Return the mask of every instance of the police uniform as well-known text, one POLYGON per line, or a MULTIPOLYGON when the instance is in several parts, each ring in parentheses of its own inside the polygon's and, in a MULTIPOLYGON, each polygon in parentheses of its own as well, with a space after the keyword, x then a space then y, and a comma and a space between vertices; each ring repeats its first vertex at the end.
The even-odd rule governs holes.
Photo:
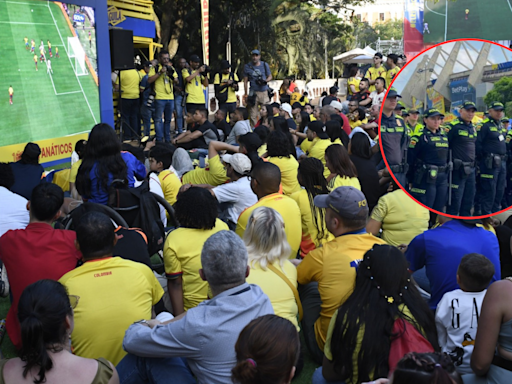
MULTIPOLYGON (((501 121, 490 118, 486 118, 477 130, 478 132, 476 144, 476 151, 480 169, 480 178, 478 192, 479 195, 477 199, 481 207, 481 214, 486 215, 500 211, 501 203, 505 190, 507 169, 506 164, 507 158, 506 131, 503 127, 501 121)), ((504 108, 503 104, 495 102, 490 108, 501 112, 504 108)))
MULTIPOLYGON (((435 210, 442 212, 447 201, 448 185, 448 168, 447 164, 449 148, 449 143, 446 135, 443 130, 439 129, 434 132, 426 128, 419 135, 413 136, 410 143, 408 153, 409 171, 408 180, 412 182, 411 195, 421 203, 435 210)), ((436 109, 430 109, 425 113, 425 117, 438 116, 445 117, 436 109)))
MULTIPOLYGON (((476 190, 475 181, 476 138, 477 136, 476 129, 471 122, 466 122, 459 118, 449 123, 447 127, 448 133, 449 147, 452 152, 453 164, 453 170, 451 190, 452 196, 451 204, 447 208, 447 213, 458 216, 471 216, 471 209, 472 209, 476 190)), ((472 102, 466 101, 461 108, 476 109, 476 105, 472 102)))
MULTIPOLYGON (((502 207, 508 207, 512 205, 512 129, 508 129, 506 136, 507 156, 507 166, 506 187, 505 192, 502 201, 502 207)), ((508 122, 510 120, 506 117, 502 119, 502 123, 508 122)))
MULTIPOLYGON (((404 121, 393 113, 388 117, 383 113, 381 117, 381 124, 380 128, 382 147, 385 156, 390 170, 401 185, 406 189, 406 174, 408 169, 406 153, 409 142, 409 139, 406 130, 404 121)), ((392 88, 388 93, 388 97, 402 97, 392 88)))
MULTIPOLYGON (((419 136, 423 132, 424 126, 424 125, 418 122, 413 126, 406 121, 406 126, 409 136, 419 136)), ((411 113, 415 113, 419 112, 415 109, 409 109, 411 110, 407 110, 402 113, 402 116, 410 116, 411 113)))

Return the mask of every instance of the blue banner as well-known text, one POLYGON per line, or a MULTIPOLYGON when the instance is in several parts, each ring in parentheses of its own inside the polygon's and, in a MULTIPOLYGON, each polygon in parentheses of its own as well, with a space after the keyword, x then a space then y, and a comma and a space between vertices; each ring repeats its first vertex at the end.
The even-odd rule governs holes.
POLYGON ((73 13, 73 21, 76 22, 84 23, 85 21, 85 16, 79 13, 75 13, 74 15, 73 13))
POLYGON ((450 81, 451 107, 453 112, 457 111, 460 106, 466 101, 471 101, 476 103, 476 92, 475 88, 468 84, 468 77, 464 77, 466 78, 450 81))

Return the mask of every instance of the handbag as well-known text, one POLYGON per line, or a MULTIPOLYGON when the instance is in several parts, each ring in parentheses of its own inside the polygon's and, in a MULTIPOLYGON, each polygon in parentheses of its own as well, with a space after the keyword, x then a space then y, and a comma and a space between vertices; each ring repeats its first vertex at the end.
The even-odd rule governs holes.
POLYGON ((303 310, 301 302, 298 291, 294 285, 292 283, 279 269, 272 265, 268 265, 268 268, 275 273, 285 281, 285 283, 289 286, 293 293, 297 304, 299 317, 299 321, 301 321, 303 317, 303 310))

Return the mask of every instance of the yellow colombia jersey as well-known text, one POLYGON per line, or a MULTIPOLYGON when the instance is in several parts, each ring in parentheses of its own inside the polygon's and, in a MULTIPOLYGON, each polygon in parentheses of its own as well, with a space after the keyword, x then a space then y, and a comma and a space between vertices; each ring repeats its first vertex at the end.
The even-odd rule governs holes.
POLYGON ((201 263, 201 252, 204 244, 207 239, 214 234, 222 230, 229 230, 229 226, 217 218, 214 228, 207 230, 187 228, 181 227, 176 229, 169 234, 164 245, 164 259, 165 271, 167 278, 175 278, 182 275, 183 302, 185 310, 195 307, 200 303, 207 299, 208 288, 208 284, 200 278, 198 270, 202 268, 201 263))
POLYGON ((307 154, 308 157, 313 157, 321 160, 324 166, 324 177, 327 178, 330 174, 330 170, 326 167, 325 152, 327 147, 333 144, 330 139, 319 139, 317 136, 312 142, 307 154))
POLYGON ((354 94, 354 93, 351 88, 350 85, 354 85, 357 94, 358 91, 359 93, 359 86, 360 80, 354 77, 350 77, 347 82, 348 94, 350 95, 354 94))
MULTIPOLYGON (((230 74, 221 74, 217 73, 215 76, 214 80, 214 84, 216 85, 220 85, 222 83, 220 82, 225 83, 232 78, 236 84, 240 81, 236 73, 230 74), (222 78, 219 77, 222 76, 222 78)), ((227 103, 232 103, 237 101, 236 94, 232 86, 228 86, 228 87, 221 91, 221 93, 225 93, 227 90, 228 94, 227 103)))
POLYGON ((274 209, 281 214, 282 217, 285 224, 285 230, 288 242, 292 250, 290 255, 290 259, 295 259, 300 246, 301 238, 301 214, 298 206, 294 200, 287 196, 277 193, 275 193, 261 198, 257 203, 242 212, 237 223, 236 232, 242 239, 246 229, 249 218, 254 210, 259 207, 269 207, 274 209))
POLYGON ((35 47, 35 41, 32 40, 31 42, 31 46, 34 47, 35 47))
POLYGON ((391 69, 386 72, 386 88, 388 88, 391 86, 391 82, 392 82, 396 75, 400 70, 400 67, 396 66, 395 68, 391 69))
POLYGON ((330 320, 334 313, 353 291, 356 274, 356 266, 363 258, 365 253, 376 244, 386 244, 384 241, 370 234, 349 234, 340 236, 309 253, 297 267, 297 278, 299 284, 305 284, 317 280, 319 293, 322 300, 320 316, 315 323, 315 334, 318 345, 323 351, 330 320))
POLYGON ((279 167, 281 174, 281 182, 284 195, 290 195, 295 192, 300 190, 301 188, 299 184, 297 175, 298 173, 298 167, 299 165, 297 161, 294 157, 290 155, 289 157, 269 157, 267 160, 272 163, 279 167))
POLYGON ((52 47, 50 42, 49 40, 47 44, 49 49, 53 48, 52 47))
POLYGON ((298 91, 298 88, 297 87, 290 97, 290 105, 292 105, 292 107, 295 102, 299 102, 300 104, 300 98, 301 100, 302 96, 298 91))
MULTIPOLYGON (((154 83, 154 87, 156 95, 155 98, 157 100, 174 100, 173 83, 173 79, 178 77, 178 76, 175 70, 171 79, 167 74, 159 76, 154 83)), ((154 76, 156 73, 155 67, 151 67, 151 68, 148 74, 148 78, 154 76)), ((160 65, 158 65, 157 68, 160 69, 160 65)))
POLYGON ((25 37, 24 40, 25 43, 28 43, 28 38, 25 37))
POLYGON ((138 99, 140 94, 140 90, 139 86, 141 79, 139 72, 135 69, 126 70, 120 71, 120 73, 116 80, 116 84, 119 84, 119 79, 121 79, 121 97, 124 99, 138 99))
POLYGON ((217 186, 223 184, 229 180, 226 175, 226 171, 224 166, 221 161, 219 156, 217 155, 209 159, 208 167, 202 168, 196 168, 193 170, 188 172, 182 176, 182 180, 183 184, 208 184, 213 186, 217 186))
POLYGON ((318 239, 318 231, 313 221, 313 214, 307 191, 305 189, 301 189, 290 196, 298 205, 301 213, 302 237, 300 246, 301 256, 303 257, 308 253, 326 242, 334 239, 334 236, 327 230, 325 222, 325 212, 323 220, 319 214, 317 216, 317 223, 323 230, 324 236, 318 239))
POLYGON ((14 90, 13 89, 12 87, 9 87, 8 92, 9 90, 9 95, 13 95, 14 90))
POLYGON ((34 55, 34 58, 33 58, 36 63, 37 63, 37 55, 34 55))
POLYGON ((173 205, 176 201, 176 197, 182 184, 180 180, 175 173, 169 170, 164 170, 158 174, 158 176, 165 199, 169 204, 173 205))
POLYGON ((331 192, 335 189, 341 186, 351 186, 359 190, 361 190, 360 182, 359 181, 357 177, 347 178, 349 177, 337 175, 329 181, 328 186, 329 191, 331 192))
POLYGON ((204 88, 202 82, 205 77, 203 75, 199 75, 193 78, 190 82, 186 82, 186 78, 190 76, 194 71, 184 68, 182 71, 183 78, 186 83, 186 91, 188 94, 186 102, 188 103, 201 104, 205 104, 204 88))
MULTIPOLYGON (((379 77, 383 77, 385 80, 386 72, 386 68, 381 65, 378 69, 373 66, 369 68, 365 76, 367 78, 371 80, 375 80, 379 77)), ((376 90, 375 85, 371 85, 369 89, 370 93, 376 90)))
POLYGON ((74 311, 74 328, 71 338, 73 348, 76 355, 83 357, 96 359, 102 357, 117 365, 126 354, 122 346, 124 335, 129 326, 138 320, 151 318, 152 308, 162 297, 164 292, 160 284, 149 267, 141 263, 123 259, 119 257, 111 257, 86 262, 81 266, 67 273, 59 280, 67 289, 69 294, 79 296, 80 300, 74 311))
POLYGON ((75 183, 78 171, 79 168, 82 162, 82 159, 80 159, 72 165, 71 168, 69 176, 69 182, 75 183))
MULTIPOLYGON (((299 333, 300 329, 297 318, 298 310, 297 303, 293 293, 286 282, 274 272, 269 269, 263 270, 258 262, 251 266, 250 273, 246 279, 246 283, 258 285, 269 298, 276 315, 287 319, 293 323, 299 333)), ((282 268, 278 261, 273 263, 273 266, 278 269, 297 287, 297 274, 296 267, 290 261, 286 260, 282 268)))

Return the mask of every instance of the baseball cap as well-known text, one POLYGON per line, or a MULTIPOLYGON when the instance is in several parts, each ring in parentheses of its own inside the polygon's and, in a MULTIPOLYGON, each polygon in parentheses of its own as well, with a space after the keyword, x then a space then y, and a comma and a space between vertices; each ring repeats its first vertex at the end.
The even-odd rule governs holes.
POLYGON ((226 154, 222 156, 222 161, 231 165, 236 172, 242 175, 248 174, 251 170, 252 164, 249 158, 244 154, 240 153, 232 154, 226 154))
POLYGON ((298 102, 294 102, 292 106, 292 109, 302 109, 302 105, 298 102))
POLYGON ((143 65, 145 67, 152 67, 152 65, 151 61, 145 61, 143 65))
POLYGON ((402 113, 402 116, 409 116, 410 114, 408 110, 406 109, 404 109, 402 113))
POLYGON ((397 104, 395 108, 395 110, 405 110, 405 107, 402 105, 398 103, 397 104))
POLYGON ((313 132, 315 132, 320 139, 328 139, 329 137, 326 132, 326 128, 323 122, 317 120, 312 122, 308 125, 308 130, 310 130, 313 132))
POLYGON ((282 105, 281 103, 280 109, 282 109, 284 111, 288 112, 291 118, 292 114, 292 107, 287 103, 283 103, 282 105))
POLYGON ((432 108, 430 109, 429 109, 424 113, 424 117, 426 117, 441 116, 441 118, 443 118, 445 117, 438 109, 432 108))
POLYGON ((251 55, 260 55, 260 51, 256 49, 255 49, 251 51, 251 55))
POLYGON ((504 105, 500 102, 494 102, 490 105, 489 109, 493 109, 499 111, 505 110, 504 109, 504 105))
POLYGON ((192 62, 200 63, 201 62, 199 56, 197 55, 191 55, 189 61, 192 62))
POLYGON ((409 114, 415 113, 419 113, 419 112, 418 110, 414 108, 410 108, 408 111, 409 114))
POLYGON ((332 102, 331 100, 330 106, 336 109, 341 112, 343 107, 341 102, 337 101, 338 100, 333 100, 332 102))
POLYGON ((503 117, 501 120, 501 122, 508 122, 511 120, 507 117, 503 117))
POLYGON ((342 186, 335 189, 331 193, 314 196, 314 205, 320 208, 330 208, 340 216, 349 219, 364 218, 368 216, 368 212, 369 210, 366 198, 360 190, 350 186, 342 186))
POLYGON ((398 94, 395 88, 391 88, 388 93, 387 96, 388 97, 397 97, 401 98, 401 95, 398 94))
POLYGON ((474 102, 468 101, 466 101, 462 104, 461 109, 467 109, 465 110, 473 109, 477 110, 476 105, 474 102))
POLYGON ((374 55, 374 57, 379 57, 381 60, 383 57, 382 53, 378 52, 377 51, 374 55))
POLYGON ((231 67, 230 63, 226 60, 222 60, 220 64, 220 68, 222 69, 226 69, 231 67))

